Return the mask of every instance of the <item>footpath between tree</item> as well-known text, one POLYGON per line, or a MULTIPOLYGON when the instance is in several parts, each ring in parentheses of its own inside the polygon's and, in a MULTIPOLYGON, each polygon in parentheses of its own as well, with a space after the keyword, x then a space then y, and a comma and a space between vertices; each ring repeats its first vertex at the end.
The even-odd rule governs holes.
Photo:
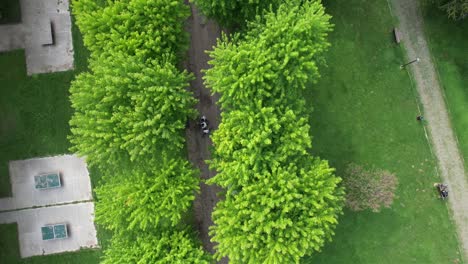
POLYGON ((438 161, 439 169, 444 183, 448 184, 450 192, 448 200, 453 215, 453 219, 457 227, 458 235, 465 261, 468 261, 468 183, 463 161, 450 121, 449 115, 442 90, 439 84, 438 78, 424 34, 423 19, 420 9, 418 0, 391 0, 395 14, 399 20, 399 27, 401 34, 402 43, 406 49, 408 60, 412 60, 419 56, 420 61, 410 66, 424 111, 424 115, 428 122, 427 127, 435 155, 438 161))
MULTIPOLYGON (((217 38, 221 36, 221 30, 212 20, 208 21, 203 17, 194 5, 190 2, 190 6, 192 14, 188 21, 187 30, 190 35, 190 45, 188 57, 186 64, 186 69, 194 74, 195 78, 190 84, 191 90, 199 101, 196 107, 200 114, 206 116, 209 122, 209 129, 213 130, 217 129, 220 121, 220 110, 216 104, 217 100, 217 96, 211 96, 211 92, 204 86, 202 78, 204 74, 200 71, 209 67, 208 63, 209 57, 205 50, 212 50, 216 43, 217 38)), ((202 182, 200 185, 200 192, 196 197, 194 204, 196 226, 199 232, 205 250, 214 254, 214 243, 210 241, 209 228, 213 223, 211 216, 214 207, 219 199, 216 194, 222 190, 219 187, 206 184, 202 182)), ((186 134, 189 160, 200 170, 200 177, 203 181, 214 176, 216 172, 210 171, 205 161, 210 159, 210 150, 212 142, 209 136, 203 136, 200 127, 196 121, 190 121, 186 134)), ((227 260, 224 259, 218 263, 227 263, 227 260)))

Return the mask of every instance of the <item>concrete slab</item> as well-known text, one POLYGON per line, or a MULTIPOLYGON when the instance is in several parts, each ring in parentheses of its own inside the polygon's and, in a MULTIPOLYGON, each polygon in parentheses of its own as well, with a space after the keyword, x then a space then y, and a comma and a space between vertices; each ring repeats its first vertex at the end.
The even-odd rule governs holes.
POLYGON ((94 206, 92 202, 82 203, 40 208, 0 213, 0 224, 11 223, 17 222, 21 257, 25 258, 38 255, 45 255, 63 252, 80 250, 82 248, 97 248, 98 244, 94 222, 94 206), (65 239, 42 241, 41 227, 50 224, 57 224, 60 223, 67 223, 69 237, 65 239))
POLYGON ((0 52, 4 52, 19 49, 24 49, 25 47, 25 41, 26 37, 24 28, 22 24, 13 24, 11 25, 0 25, 0 52))
POLYGON ((71 31, 71 23, 68 0, 21 0, 21 8, 24 28, 29 32, 26 35, 25 48, 27 71, 28 75, 39 73, 43 73, 69 70, 73 69, 74 56, 71 31), (50 35, 50 26, 52 22, 54 29, 54 45, 42 46, 44 37, 50 35))
POLYGON ((20 0, 22 19, 22 23, 18 24, 4 25, 0 26, 0 52, 24 48, 26 57, 27 75, 60 71, 65 71, 73 69, 74 65, 74 56, 71 29, 71 21, 68 0, 20 0), (42 45, 49 44, 53 34, 53 45, 42 45), (51 24, 53 24, 53 32, 51 32, 51 24))
POLYGON ((13 198, 0 198, 0 211, 12 210, 37 206, 41 206, 68 203, 79 201, 88 201, 93 199, 92 194, 89 173, 84 159, 78 157, 74 155, 64 155, 60 156, 24 160, 12 161, 9 164, 10 180, 12 187, 13 198), (50 189, 35 189, 34 176, 42 174, 57 171, 60 173, 62 187, 50 189))

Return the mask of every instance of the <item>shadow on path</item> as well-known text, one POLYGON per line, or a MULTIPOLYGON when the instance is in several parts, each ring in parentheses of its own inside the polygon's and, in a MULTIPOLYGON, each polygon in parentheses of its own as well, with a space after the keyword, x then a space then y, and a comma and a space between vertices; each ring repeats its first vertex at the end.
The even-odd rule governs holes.
MULTIPOLYGON (((199 101, 196 107, 200 115, 205 115, 209 121, 209 129, 213 131, 218 128, 220 120, 220 110, 216 104, 218 96, 211 96, 211 92, 203 84, 203 74, 201 71, 209 67, 208 63, 209 57, 205 50, 212 50, 216 43, 217 38, 221 36, 221 29, 212 21, 208 21, 202 16, 194 5, 190 3, 192 15, 188 20, 187 29, 190 35, 190 47, 187 61, 185 66, 188 71, 194 73, 195 79, 190 84, 190 88, 194 95, 199 101)), ((220 187, 206 184, 202 182, 200 184, 200 192, 196 197, 194 204, 195 216, 196 224, 205 250, 211 253, 215 253, 214 246, 216 244, 210 241, 209 232, 209 227, 213 225, 211 214, 215 205, 219 199, 216 194, 221 191, 220 187)), ((210 151, 212 147, 212 142, 209 136, 203 136, 200 128, 196 120, 191 120, 186 132, 188 156, 193 165, 200 170, 200 176, 202 180, 208 179, 214 176, 216 172, 210 170, 205 162, 210 159, 210 151)), ((227 263, 226 258, 218 263, 227 263)))

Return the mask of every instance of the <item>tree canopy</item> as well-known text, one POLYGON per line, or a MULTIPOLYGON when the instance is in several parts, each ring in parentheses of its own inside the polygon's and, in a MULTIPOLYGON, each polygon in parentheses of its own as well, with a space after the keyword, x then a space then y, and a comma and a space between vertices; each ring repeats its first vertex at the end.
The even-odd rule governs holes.
POLYGON ((271 172, 266 171, 262 174, 251 175, 257 179, 254 183, 244 186, 236 195, 228 195, 224 201, 219 202, 213 214, 214 224, 212 230, 213 240, 219 243, 217 250, 218 257, 227 255, 232 263, 299 263, 300 258, 314 250, 318 251, 327 239, 331 239, 334 228, 337 223, 337 215, 341 213, 342 198, 342 189, 337 187, 341 179, 333 175, 333 171, 326 162, 306 155, 300 160, 294 161, 287 165, 269 168, 271 172))
POLYGON ((130 263, 141 264, 153 263, 162 264, 185 263, 210 264, 210 256, 204 253, 203 249, 196 241, 193 234, 186 228, 181 230, 162 230, 158 233, 150 232, 143 232, 135 237, 130 237, 117 234, 112 237, 110 248, 104 251, 103 264, 126 264, 130 263))
POLYGON ((468 14, 468 0, 445 0, 443 1, 439 1, 440 8, 446 11, 448 15, 448 17, 454 20, 458 20, 466 18, 468 14))
POLYGON ((195 113, 193 108, 195 101, 192 94, 186 89, 192 76, 178 68, 188 43, 188 36, 184 29, 185 21, 189 14, 189 7, 181 0, 74 0, 72 6, 77 24, 83 36, 85 45, 91 52, 89 72, 81 73, 72 84, 70 89, 72 106, 75 111, 70 122, 72 150, 85 157, 92 167, 98 167, 104 176, 96 190, 96 222, 113 232, 110 246, 104 252, 103 263, 209 263, 210 258, 198 244, 185 221, 194 198, 195 192, 199 189, 197 173, 189 166, 183 154, 185 138, 183 133, 187 119, 195 113))
POLYGON ((230 28, 237 27, 245 27, 248 21, 255 20, 256 16, 260 16, 264 13, 270 10, 275 10, 284 1, 280 0, 238 0, 234 1, 230 0, 192 0, 201 11, 203 14, 210 18, 214 19, 223 26, 226 26, 230 28))
POLYGON ((110 57, 92 61, 90 67, 92 72, 80 74, 72 84, 70 90, 71 94, 70 98, 75 112, 70 122, 72 134, 69 138, 73 145, 72 149, 81 155, 88 157, 87 161, 96 166, 112 164, 116 164, 130 160, 134 161, 151 160, 152 155, 159 152, 163 149, 181 149, 185 140, 182 132, 188 116, 194 115, 192 108, 195 102, 191 93, 186 90, 190 76, 185 72, 179 72, 176 67, 167 60, 157 62, 143 63, 137 57, 114 54, 110 57))
POLYGON ((213 135, 214 153, 209 166, 218 172, 209 182, 220 185, 226 190, 225 200, 218 203, 213 213, 214 226, 210 229, 214 241, 218 243, 216 257, 228 256, 231 263, 298 263, 301 257, 320 249, 326 240, 331 238, 343 205, 344 190, 340 185, 341 178, 335 176, 328 163, 310 155, 311 140, 302 92, 319 77, 318 66, 324 63, 323 54, 329 45, 326 38, 331 26, 329 22, 330 16, 326 15, 320 3, 315 1, 305 1, 299 6, 295 1, 281 5, 276 12, 272 11, 251 23, 244 35, 235 35, 230 39, 225 36, 211 54, 213 67, 206 71, 205 82, 212 91, 220 94, 220 103, 222 110, 222 122, 213 135))
POLYGON ((213 59, 209 62, 213 67, 206 71, 205 82, 213 91, 221 94, 220 105, 228 109, 233 103, 244 105, 254 98, 258 100, 275 100, 281 104, 284 97, 296 99, 300 97, 300 92, 310 83, 316 81, 319 77, 318 66, 324 63, 323 53, 327 50, 330 45, 326 39, 332 28, 329 15, 325 14, 324 7, 318 2, 308 1, 299 6, 288 3, 281 6, 276 13, 272 12, 266 14, 264 20, 258 19, 250 24, 249 30, 243 35, 234 35, 231 41, 225 36, 210 54, 213 59))
POLYGON ((76 17, 76 22, 83 35, 84 43, 93 54, 109 54, 117 52, 132 55, 142 56, 146 58, 157 58, 166 53, 172 53, 179 56, 186 47, 188 42, 188 36, 184 28, 185 21, 190 14, 189 7, 180 0, 106 0, 103 5, 99 5, 95 0, 75 0, 73 4, 73 11, 76 17))
POLYGON ((465 19, 468 15, 468 0, 426 0, 422 2, 428 5, 432 5, 437 6, 441 9, 445 11, 450 19, 456 20, 460 20, 465 19))
POLYGON ((215 148, 214 156, 210 162, 211 166, 216 169, 217 173, 211 181, 227 189, 228 192, 239 189, 243 186, 247 186, 257 181, 256 172, 261 174, 290 163, 292 158, 307 154, 307 150, 311 147, 311 140, 309 134, 309 127, 307 118, 299 116, 291 109, 286 107, 269 107, 253 106, 223 113, 223 121, 212 137, 215 148))
POLYGON ((257 108, 228 111, 223 116, 223 121, 212 137, 215 150, 210 166, 219 173, 208 182, 218 184, 226 189, 225 200, 218 203, 213 214, 214 225, 211 230, 214 241, 218 242, 217 258, 227 255, 232 263, 298 263, 299 259, 314 250, 319 250, 326 240, 331 237, 343 204, 343 189, 338 186, 341 180, 333 174, 333 169, 329 167, 327 162, 312 157, 308 152, 311 145, 307 118, 297 115, 292 109, 267 107, 257 108))
POLYGON ((130 231, 145 232, 150 230, 165 229, 172 226, 177 226, 186 212, 190 208, 195 197, 195 193, 199 190, 198 179, 188 162, 180 158, 170 159, 164 157, 157 165, 146 168, 139 168, 129 172, 125 171, 118 175, 106 175, 105 183, 95 190, 99 201, 96 205, 96 221, 106 228, 115 232, 126 232, 130 231))

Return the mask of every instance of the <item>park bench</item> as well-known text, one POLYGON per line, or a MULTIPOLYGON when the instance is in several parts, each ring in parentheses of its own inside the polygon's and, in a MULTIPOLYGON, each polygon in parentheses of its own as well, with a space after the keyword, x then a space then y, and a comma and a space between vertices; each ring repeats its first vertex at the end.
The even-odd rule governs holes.
POLYGON ((68 237, 68 233, 66 224, 56 224, 52 225, 48 225, 41 227, 42 239, 43 240, 47 240, 64 239, 68 237))
POLYGON ((35 184, 35 188, 38 189, 46 189, 57 188, 61 187, 60 174, 59 172, 54 172, 50 173, 44 174, 34 176, 35 184))
POLYGON ((44 46, 50 46, 55 44, 55 38, 54 25, 52 21, 48 21, 47 23, 40 23, 42 24, 41 27, 43 30, 41 30, 41 44, 44 46))
POLYGON ((401 40, 401 35, 398 29, 396 28, 397 27, 393 28, 393 31, 396 43, 399 44, 401 40))

